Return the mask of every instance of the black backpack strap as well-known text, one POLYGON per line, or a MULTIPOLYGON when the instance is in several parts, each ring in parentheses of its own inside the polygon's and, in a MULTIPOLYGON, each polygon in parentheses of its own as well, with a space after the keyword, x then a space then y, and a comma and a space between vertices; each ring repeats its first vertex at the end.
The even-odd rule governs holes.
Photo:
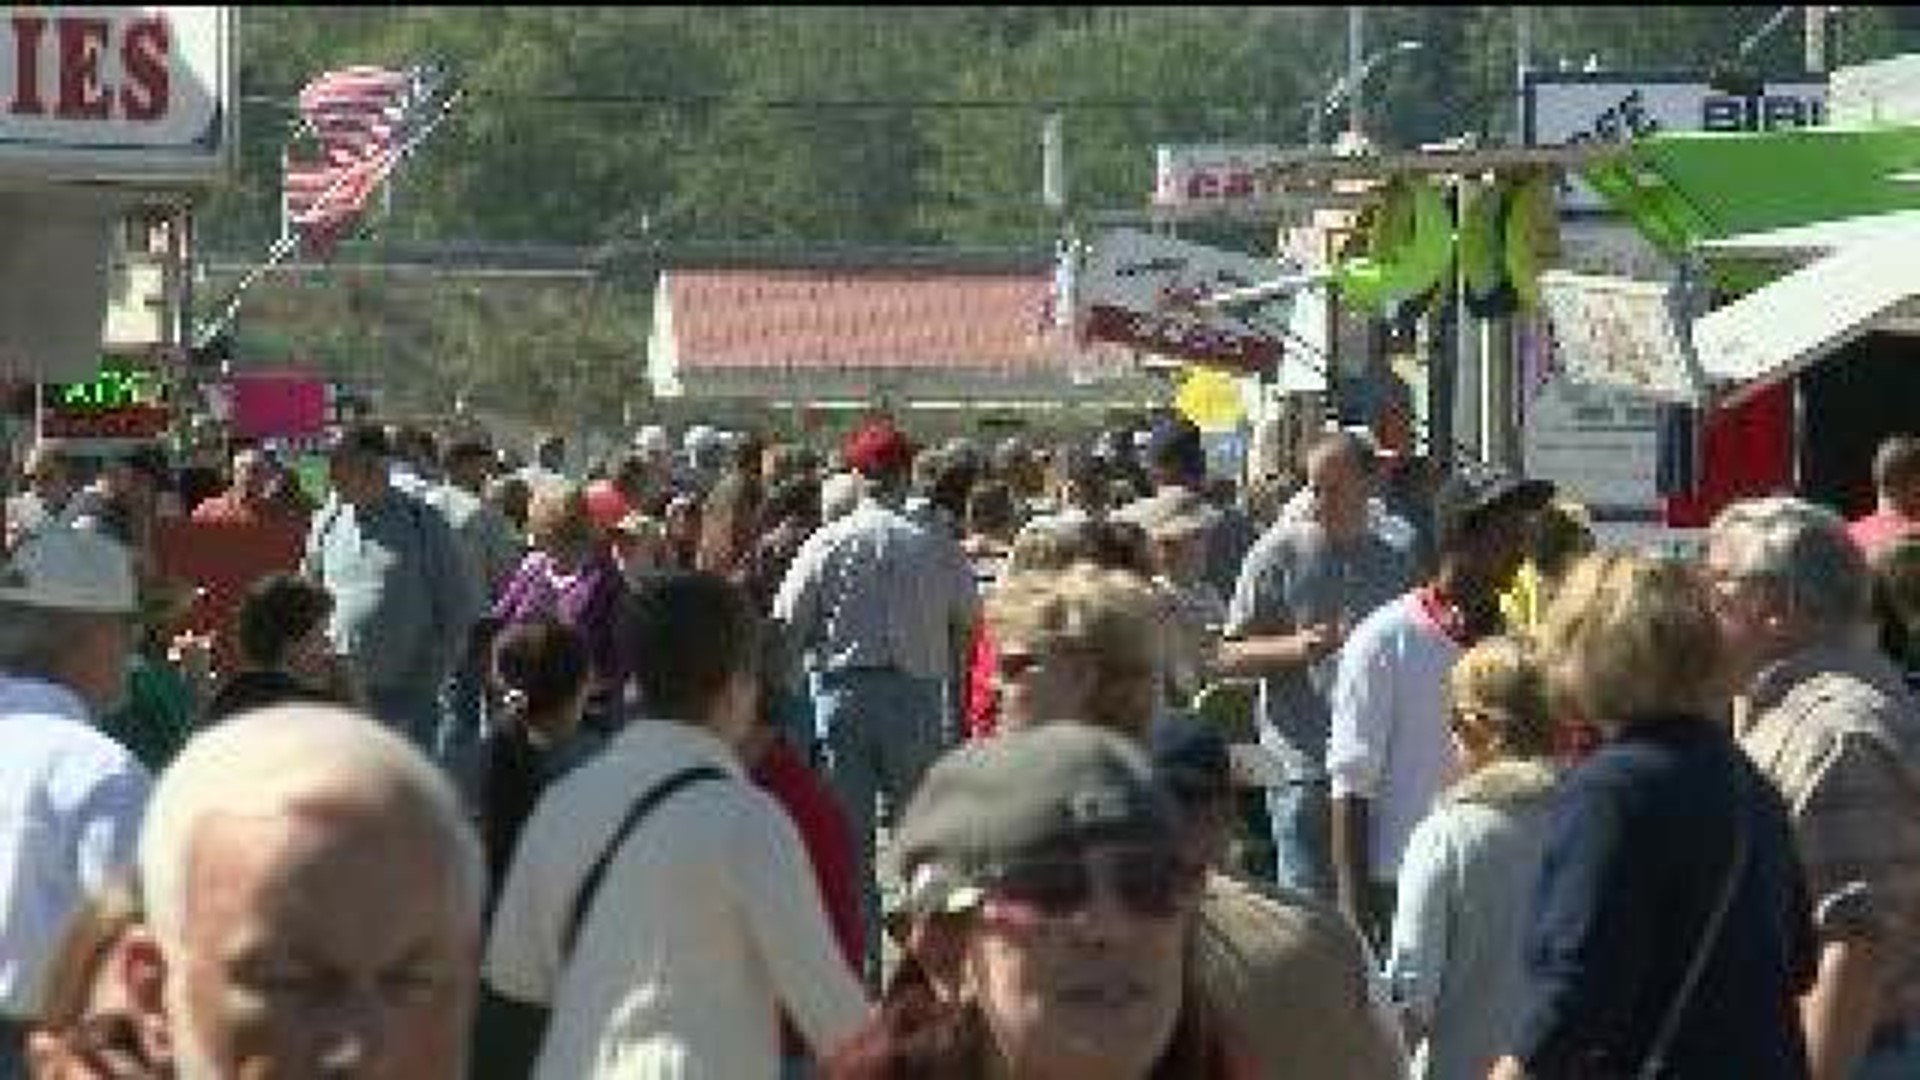
POLYGON ((635 802, 583 879, 571 910, 562 945, 562 960, 570 957, 585 917, 589 911, 607 869, 632 832, 650 812, 672 795, 690 785, 701 781, 727 779, 728 773, 715 765, 700 765, 686 768, 670 775, 651 788, 635 802))

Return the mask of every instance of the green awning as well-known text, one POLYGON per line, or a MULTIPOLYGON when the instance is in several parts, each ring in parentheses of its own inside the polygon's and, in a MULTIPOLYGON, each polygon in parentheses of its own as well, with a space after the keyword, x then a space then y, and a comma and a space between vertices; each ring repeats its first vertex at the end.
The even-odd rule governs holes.
POLYGON ((1637 140, 1622 152, 1583 167, 1581 173, 1613 209, 1632 219, 1644 235, 1668 256, 1679 256, 1696 242, 1799 225, 1920 208, 1920 126, 1864 129, 1810 129, 1764 133, 1673 133, 1637 140))

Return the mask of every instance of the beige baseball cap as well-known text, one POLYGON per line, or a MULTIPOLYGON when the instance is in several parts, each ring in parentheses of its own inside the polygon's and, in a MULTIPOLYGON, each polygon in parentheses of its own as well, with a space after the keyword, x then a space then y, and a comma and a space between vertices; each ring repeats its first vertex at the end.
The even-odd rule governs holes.
POLYGON ((121 544, 96 532, 56 526, 37 531, 28 536, 0 565, 0 602, 64 611, 128 615, 138 611, 138 592, 129 554, 121 544))

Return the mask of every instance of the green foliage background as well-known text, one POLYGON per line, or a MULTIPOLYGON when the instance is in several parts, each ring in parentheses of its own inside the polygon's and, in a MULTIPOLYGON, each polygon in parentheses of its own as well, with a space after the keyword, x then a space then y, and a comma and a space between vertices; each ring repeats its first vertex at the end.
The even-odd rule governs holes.
MULTIPOLYGON (((1040 122, 1051 107, 1064 111, 1070 195, 1078 208, 1138 208, 1150 192, 1155 142, 1303 141, 1309 108, 1344 68, 1346 9, 1207 7, 561 8, 283 7, 242 10, 242 164, 236 178, 201 208, 199 247, 229 264, 258 258, 278 231, 279 158, 295 93, 316 72, 347 65, 438 61, 454 72, 470 96, 462 109, 396 182, 391 211, 372 220, 347 255, 407 245, 602 245, 713 241, 764 244, 1048 247, 1056 221, 1040 201, 1040 122)), ((411 278, 347 270, 270 279, 250 296, 238 328, 243 357, 276 363, 295 356, 384 388, 395 403, 418 411, 446 407, 456 393, 529 422, 617 423, 644 394, 640 369, 650 303, 645 275, 581 282, 501 283, 445 274, 411 278)), ((1494 141, 1512 138, 1516 110, 1513 9, 1501 7, 1368 8, 1366 41, 1422 40, 1424 51, 1388 62, 1368 83, 1368 130, 1392 146, 1476 133, 1494 141)), ((1534 7, 1532 61, 1643 71, 1703 70, 1726 59, 1773 7, 1534 7)), ((1848 8, 1835 18, 1830 55, 1837 65, 1892 55, 1920 36, 1920 17, 1902 8, 1848 8)), ((1796 15, 1752 55, 1763 73, 1797 72, 1802 51, 1796 15)), ((200 293, 210 303, 232 279, 216 275, 200 293)))

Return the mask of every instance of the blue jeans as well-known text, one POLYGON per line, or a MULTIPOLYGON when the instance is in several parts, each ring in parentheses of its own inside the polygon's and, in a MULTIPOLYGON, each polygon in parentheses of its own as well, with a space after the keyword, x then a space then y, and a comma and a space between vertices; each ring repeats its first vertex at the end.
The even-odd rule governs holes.
POLYGON ((1920 1076, 1920 1031, 1909 1031, 1904 1037, 1875 1046, 1863 1058, 1852 1073, 1852 1080, 1910 1080, 1920 1076))
POLYGON ((881 957, 879 938, 882 911, 875 873, 876 828, 881 818, 875 803, 884 797, 889 825, 893 824, 925 772, 943 750, 943 682, 880 668, 818 673, 813 681, 817 728, 824 742, 827 778, 846 812, 855 841, 862 901, 864 966, 870 986, 879 986, 881 957))
POLYGON ((487 702, 483 678, 477 669, 465 665, 446 682, 432 756, 447 772, 470 808, 478 806, 479 796, 480 749, 483 741, 487 719, 487 702))
POLYGON ((1329 780, 1293 780, 1277 787, 1269 788, 1266 793, 1273 844, 1276 881, 1280 886, 1308 893, 1330 903, 1334 901, 1336 892, 1333 879, 1331 845, 1331 801, 1329 780))

